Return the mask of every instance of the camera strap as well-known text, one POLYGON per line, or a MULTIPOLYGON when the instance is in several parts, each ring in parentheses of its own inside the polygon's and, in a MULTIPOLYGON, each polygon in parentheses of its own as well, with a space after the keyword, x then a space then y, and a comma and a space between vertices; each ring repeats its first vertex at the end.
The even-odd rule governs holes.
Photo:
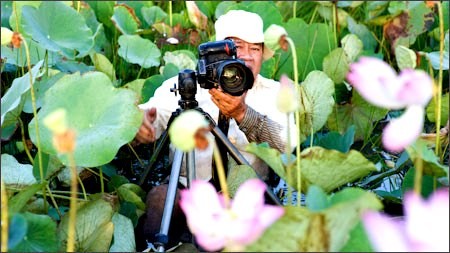
MULTIPOLYGON (((226 147, 225 144, 220 141, 217 142, 218 149, 220 153, 223 165, 225 172, 226 177, 228 173, 228 152, 226 147)), ((217 127, 222 131, 225 136, 228 136, 229 124, 229 122, 230 118, 224 115, 219 110, 219 113, 217 127)), ((215 162, 215 158, 212 161, 212 178, 213 184, 218 192, 220 189, 220 185, 218 173, 217 168, 217 166, 215 162)))

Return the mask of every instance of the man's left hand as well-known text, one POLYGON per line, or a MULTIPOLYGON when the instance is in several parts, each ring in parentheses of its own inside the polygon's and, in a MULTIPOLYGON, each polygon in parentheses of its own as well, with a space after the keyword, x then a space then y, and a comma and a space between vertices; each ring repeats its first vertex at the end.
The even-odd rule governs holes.
POLYGON ((239 124, 243 120, 247 107, 245 102, 246 92, 240 96, 233 96, 224 92, 219 89, 213 88, 209 90, 210 96, 211 94, 211 99, 217 106, 224 116, 234 118, 239 124))

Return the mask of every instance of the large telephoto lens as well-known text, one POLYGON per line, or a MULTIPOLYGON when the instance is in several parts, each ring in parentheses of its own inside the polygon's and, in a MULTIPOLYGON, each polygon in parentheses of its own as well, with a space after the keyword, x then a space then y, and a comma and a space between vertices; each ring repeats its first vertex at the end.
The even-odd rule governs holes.
POLYGON ((219 77, 219 84, 224 91, 234 96, 239 96, 243 94, 246 90, 251 88, 254 81, 253 74, 249 68, 245 66, 242 62, 235 60, 225 61, 217 67, 217 73, 219 77))

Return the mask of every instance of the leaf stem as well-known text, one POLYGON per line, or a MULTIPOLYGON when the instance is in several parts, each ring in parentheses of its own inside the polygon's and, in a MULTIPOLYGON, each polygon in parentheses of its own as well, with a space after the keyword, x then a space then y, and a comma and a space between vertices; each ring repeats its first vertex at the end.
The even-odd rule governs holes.
POLYGON ((441 2, 437 2, 439 17, 439 23, 440 39, 439 50, 440 48, 439 57, 439 65, 438 80, 437 91, 435 95, 436 97, 436 102, 435 106, 436 112, 436 117, 435 121, 436 127, 436 138, 435 153, 439 158, 441 153, 441 148, 440 137, 439 133, 441 121, 441 108, 442 100, 441 96, 442 92, 443 68, 442 66, 443 64, 444 39, 443 12, 441 2))
POLYGON ((16 118, 18 119, 20 125, 21 131, 21 135, 24 148, 25 151, 27 156, 30 161, 30 162, 33 166, 34 162, 33 157, 32 157, 30 152, 26 143, 25 135, 24 126, 22 119, 20 117, 16 118))
MULTIPOLYGON (((298 195, 297 205, 300 206, 300 201, 302 192, 301 187, 301 150, 300 143, 301 145, 300 123, 300 114, 299 110, 296 110, 295 114, 296 126, 299 130, 297 142, 296 155, 297 163, 296 161, 297 175, 297 186, 299 197, 298 195)), ((288 42, 291 49, 293 60, 294 82, 295 89, 297 94, 300 94, 300 87, 298 77, 297 57, 295 45, 293 41, 290 37, 285 37, 288 42)))
POLYGON ((213 153, 217 168, 218 175, 220 184, 224 199, 224 203, 226 207, 229 207, 230 201, 230 197, 226 180, 226 177, 224 169, 223 164, 218 147, 215 141, 213 141, 214 146, 214 150, 213 153))
POLYGON ((72 152, 67 153, 68 156, 71 173, 71 192, 70 199, 69 218, 68 229, 67 246, 66 251, 69 252, 74 252, 75 240, 76 219, 77 207, 77 194, 78 190, 77 179, 77 171, 76 169, 74 157, 72 152))
POLYGON ((418 153, 417 151, 418 155, 415 160, 415 168, 414 187, 414 191, 416 194, 421 195, 422 182, 423 170, 423 161, 419 151, 418 153))

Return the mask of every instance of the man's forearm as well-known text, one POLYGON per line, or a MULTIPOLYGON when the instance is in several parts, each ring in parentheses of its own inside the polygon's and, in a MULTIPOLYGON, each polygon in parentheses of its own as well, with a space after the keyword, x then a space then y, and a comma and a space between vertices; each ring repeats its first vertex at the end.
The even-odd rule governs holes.
POLYGON ((280 137, 280 133, 283 129, 282 125, 270 119, 266 116, 259 113, 249 106, 248 106, 244 117, 242 121, 239 125, 240 130, 244 132, 250 142, 256 142, 258 143, 267 142, 271 147, 276 149, 281 152, 284 152, 285 146, 285 142, 280 137))

